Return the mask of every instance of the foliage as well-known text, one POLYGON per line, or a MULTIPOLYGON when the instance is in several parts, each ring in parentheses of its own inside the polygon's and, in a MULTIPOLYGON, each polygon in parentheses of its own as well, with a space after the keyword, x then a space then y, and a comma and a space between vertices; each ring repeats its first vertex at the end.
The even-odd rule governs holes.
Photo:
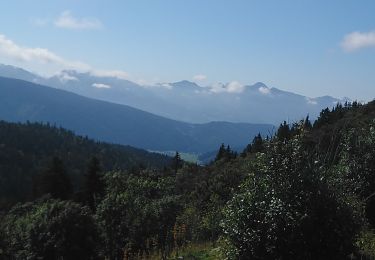
POLYGON ((262 137, 260 133, 258 133, 258 135, 254 137, 252 143, 248 144, 244 151, 243 150, 242 156, 246 156, 246 154, 250 153, 254 153, 263 152, 264 150, 264 142, 262 137))
POLYGON ((96 207, 103 195, 104 191, 104 184, 102 179, 100 162, 99 161, 96 157, 92 157, 88 165, 86 174, 85 175, 85 185, 84 189, 85 195, 85 199, 88 206, 94 211, 96 207))
POLYGON ((0 191, 0 203, 7 205, 30 198, 23 191, 34 179, 35 189, 39 196, 49 192, 51 197, 17 205, 8 211, 0 212, 0 258, 91 259, 95 258, 118 259, 163 259, 183 257, 189 259, 221 259, 225 257, 236 259, 343 259, 347 257, 374 257, 375 189, 375 101, 363 106, 357 103, 338 105, 333 109, 323 110, 318 120, 312 124, 308 118, 293 124, 282 123, 274 136, 263 138, 259 133, 239 156, 228 146, 221 145, 217 154, 217 160, 205 166, 187 163, 181 160, 179 152, 172 160, 147 154, 127 153, 126 148, 93 142, 58 128, 36 124, 22 125, 4 123, 0 129, 0 177, 0 191), (35 142, 32 138, 44 135, 46 140, 35 142), (66 176, 71 180, 73 191, 68 188, 66 176), (62 201, 53 198, 68 199, 76 201, 62 201))
POLYGON ((99 160, 103 171, 107 171, 120 168, 123 169, 139 168, 140 163, 149 168, 161 168, 170 164, 170 158, 163 155, 150 153, 146 151, 130 147, 96 142, 85 137, 76 136, 73 132, 47 124, 35 123, 29 123, 23 124, 0 121, 0 208, 9 206, 18 202, 32 199, 33 195, 32 189, 34 180, 37 175, 46 172, 51 165, 51 161, 53 157, 59 158, 64 164, 65 170, 73 184, 72 189, 76 191, 83 189, 84 183, 84 174, 86 171, 86 163, 94 156, 99 160))
POLYGON ((368 229, 369 230, 362 231, 360 234, 357 244, 360 250, 360 253, 364 256, 370 259, 371 259, 371 257, 375 256, 375 235, 374 230, 368 229))
POLYGON ((98 207, 96 214, 96 218, 104 239, 105 253, 112 259, 117 259, 127 256, 135 255, 142 252, 150 253, 152 250, 159 249, 164 252, 169 250, 173 241, 171 230, 172 231, 178 209, 178 197, 173 195, 173 179, 169 178, 160 178, 153 176, 138 176, 128 175, 118 172, 106 174, 105 178, 107 186, 105 197, 98 207))
POLYGON ((277 139, 270 143, 266 153, 258 156, 258 167, 241 187, 241 192, 235 195, 228 204, 225 210, 222 224, 225 236, 234 247, 234 252, 228 250, 228 255, 234 258, 247 259, 322 259, 344 258, 352 252, 356 234, 360 225, 356 221, 357 217, 349 204, 333 192, 323 177, 325 173, 305 153, 301 140, 298 135, 286 142, 287 137, 283 134, 281 140, 277 139))
POLYGON ((236 158, 237 156, 237 154, 234 150, 233 152, 231 148, 228 144, 226 148, 224 144, 225 143, 222 143, 215 158, 215 161, 224 160, 224 161, 228 161, 236 158))
POLYGON ((71 196, 72 192, 72 185, 66 173, 65 168, 62 161, 58 158, 54 157, 51 162, 50 166, 43 172, 35 177, 34 184, 34 196, 39 197, 46 194, 50 194, 53 198, 58 199, 67 199, 71 196))
POLYGON ((19 259, 89 259, 97 255, 98 241, 98 233, 93 219, 88 208, 80 206, 81 205, 68 201, 61 201, 46 198, 30 203, 13 207, 4 218, 1 224, 1 232, 5 238, 4 256, 19 259))

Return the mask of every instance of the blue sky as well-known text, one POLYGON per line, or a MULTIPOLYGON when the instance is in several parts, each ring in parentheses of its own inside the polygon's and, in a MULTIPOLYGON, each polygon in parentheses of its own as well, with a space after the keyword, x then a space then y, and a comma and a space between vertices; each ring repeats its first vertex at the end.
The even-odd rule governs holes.
POLYGON ((196 0, 181 0, 85 1, 81 0, 47 1, 13 1, 0 1, 0 63, 16 65, 42 74, 49 75, 65 68, 97 71, 104 75, 115 74, 146 85, 155 82, 171 82, 184 79, 195 80, 203 85, 224 82, 238 81, 243 84, 251 84, 260 81, 270 86, 310 96, 331 95, 337 97, 347 96, 354 99, 369 100, 375 98, 375 1, 348 1, 344 0, 318 1, 304 1, 196 0))

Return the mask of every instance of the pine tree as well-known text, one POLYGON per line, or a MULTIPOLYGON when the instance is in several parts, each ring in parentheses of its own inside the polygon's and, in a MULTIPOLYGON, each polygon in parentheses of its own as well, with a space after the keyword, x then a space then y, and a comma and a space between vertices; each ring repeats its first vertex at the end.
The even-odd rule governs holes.
POLYGON ((279 127, 276 135, 279 141, 285 142, 289 140, 291 136, 291 133, 289 125, 288 125, 285 120, 279 127))
POLYGON ((222 143, 217 154, 215 158, 215 161, 218 161, 225 157, 226 153, 226 149, 224 143, 222 143))
POLYGON ((228 160, 235 159, 237 156, 237 152, 233 151, 229 145, 228 144, 226 148, 223 142, 216 156, 215 161, 218 161, 224 159, 226 161, 230 161, 228 160))
POLYGON ((258 133, 258 135, 254 137, 251 148, 251 152, 253 153, 262 152, 264 150, 264 146, 262 137, 260 133, 258 133))
POLYGON ((178 151, 176 151, 175 156, 173 158, 172 163, 172 167, 175 173, 177 173, 178 169, 180 169, 181 168, 183 164, 183 160, 182 160, 180 155, 178 151))
POLYGON ((259 134, 255 136, 250 144, 247 145, 247 146, 241 154, 242 157, 245 157, 247 153, 253 153, 262 152, 264 149, 264 144, 263 139, 260 133, 257 133, 259 134))
POLYGON ((312 129, 312 125, 310 119, 309 120, 309 115, 307 115, 304 121, 304 128, 307 129, 312 129))
POLYGON ((104 191, 104 186, 100 172, 101 172, 100 162, 97 157, 92 157, 88 165, 86 174, 85 175, 86 178, 85 183, 85 187, 86 199, 87 203, 92 210, 94 210, 98 202, 104 191))
POLYGON ((65 200, 71 196, 72 190, 72 186, 69 178, 66 173, 62 160, 57 157, 54 157, 51 162, 50 166, 46 170, 36 177, 34 184, 34 196, 39 197, 46 194, 50 194, 53 198, 65 200))

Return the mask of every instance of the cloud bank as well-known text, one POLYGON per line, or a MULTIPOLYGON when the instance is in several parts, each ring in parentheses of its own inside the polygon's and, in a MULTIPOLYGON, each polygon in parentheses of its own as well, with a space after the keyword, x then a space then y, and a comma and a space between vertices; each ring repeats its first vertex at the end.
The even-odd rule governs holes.
POLYGON ((219 93, 223 92, 232 93, 240 93, 244 91, 245 88, 246 87, 237 81, 233 81, 227 84, 218 83, 214 84, 210 87, 210 91, 214 93, 219 93))
POLYGON ((121 79, 128 79, 129 76, 127 72, 119 70, 103 70, 94 68, 88 64, 80 61, 72 61, 64 58, 47 49, 43 48, 33 48, 21 46, 9 39, 4 35, 0 34, 0 58, 2 57, 11 59, 17 62, 21 62, 31 64, 44 64, 53 65, 55 69, 61 71, 66 69, 71 70, 76 70, 80 72, 87 72, 94 76, 105 77, 113 77, 121 79))
POLYGON ((341 43, 341 46, 345 52, 353 52, 361 49, 368 48, 375 48, 375 31, 370 31, 372 32, 353 32, 345 36, 341 43))
POLYGON ((20 46, 15 43, 9 39, 5 36, 0 34, 0 55, 13 59, 17 61, 28 62, 36 62, 44 64, 54 64, 58 66, 71 69, 84 70, 89 71, 91 67, 84 63, 77 61, 69 61, 52 52, 47 49, 43 48, 32 48, 20 46))

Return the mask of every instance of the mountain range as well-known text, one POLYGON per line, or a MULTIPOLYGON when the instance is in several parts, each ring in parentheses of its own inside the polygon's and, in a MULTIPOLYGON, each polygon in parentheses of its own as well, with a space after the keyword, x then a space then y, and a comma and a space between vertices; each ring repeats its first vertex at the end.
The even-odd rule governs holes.
POLYGON ((126 105, 116 104, 89 98, 66 91, 45 86, 22 80, 0 77, 0 119, 12 122, 48 122, 72 130, 79 135, 86 135, 97 140, 120 144, 124 144, 155 151, 178 151, 199 154, 215 150, 223 143, 236 147, 243 147, 259 132, 265 135, 272 131, 273 126, 268 124, 233 123, 223 122, 213 122, 202 124, 193 124, 169 119, 140 110, 126 105))
POLYGON ((327 96, 312 98, 274 88, 271 88, 260 82, 250 85, 241 85, 238 81, 225 84, 216 84, 209 86, 202 86, 186 80, 172 83, 161 83, 150 86, 143 86, 131 81, 114 77, 97 76, 90 73, 82 73, 72 70, 65 70, 51 77, 42 77, 38 75, 16 67, 5 65, 0 65, 0 76, 20 79, 72 92, 87 97, 119 104, 127 105, 145 111, 171 119, 193 123, 206 123, 214 121, 278 124, 284 120, 291 122, 297 121, 309 115, 311 119, 315 119, 323 108, 332 107, 338 102, 343 102, 348 99, 340 99, 327 96))

